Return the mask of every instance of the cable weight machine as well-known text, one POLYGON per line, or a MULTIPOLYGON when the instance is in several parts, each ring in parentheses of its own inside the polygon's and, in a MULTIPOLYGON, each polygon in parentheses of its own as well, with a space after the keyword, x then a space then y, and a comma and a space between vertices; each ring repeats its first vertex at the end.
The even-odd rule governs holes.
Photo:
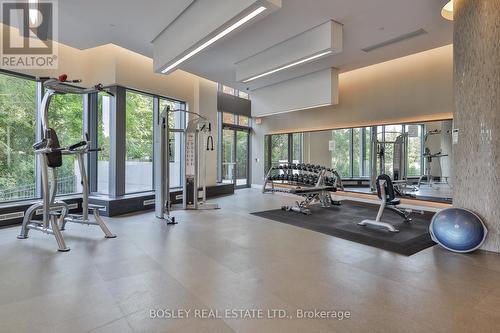
POLYGON ((208 119, 194 112, 180 109, 174 110, 170 110, 170 106, 166 106, 159 116, 158 125, 157 144, 159 148, 155 158, 158 162, 157 171, 155 175, 155 182, 157 185, 155 197, 155 211, 156 217, 167 221, 167 224, 177 224, 175 217, 171 216, 172 201, 170 195, 170 158, 172 155, 172 150, 170 146, 170 129, 168 125, 168 119, 170 114, 175 113, 184 113, 191 116, 186 126, 185 130, 177 131, 175 133, 181 133, 184 144, 184 148, 181 169, 181 174, 184 180, 183 184, 182 207, 185 210, 210 210, 219 208, 217 204, 206 202, 206 157, 207 152, 214 151, 214 143, 212 133, 212 125, 208 119))

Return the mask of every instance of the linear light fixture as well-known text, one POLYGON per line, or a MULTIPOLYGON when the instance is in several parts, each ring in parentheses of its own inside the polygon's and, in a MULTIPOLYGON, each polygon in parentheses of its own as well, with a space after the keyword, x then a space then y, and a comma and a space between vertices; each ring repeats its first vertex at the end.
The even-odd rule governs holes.
POLYGON ((315 55, 295 62, 275 69, 256 76, 250 78, 243 81, 245 83, 264 77, 275 73, 298 65, 308 62, 326 55, 332 53, 331 49, 330 51, 323 52, 315 55))
POLYGON ((170 65, 161 72, 166 73, 179 65, 188 59, 192 57, 215 42, 254 18, 267 9, 265 6, 261 6, 246 16, 236 22, 227 28, 199 46, 182 57, 170 65))
POLYGON ((453 21, 453 0, 450 0, 442 9, 441 14, 445 19, 453 21))

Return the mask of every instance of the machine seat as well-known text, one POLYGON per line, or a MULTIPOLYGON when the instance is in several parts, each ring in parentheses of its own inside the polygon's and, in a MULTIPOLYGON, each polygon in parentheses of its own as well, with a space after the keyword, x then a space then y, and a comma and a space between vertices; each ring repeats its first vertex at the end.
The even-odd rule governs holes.
POLYGON ((400 199, 392 199, 394 200, 387 201, 387 205, 394 206, 396 206, 400 204, 400 199))

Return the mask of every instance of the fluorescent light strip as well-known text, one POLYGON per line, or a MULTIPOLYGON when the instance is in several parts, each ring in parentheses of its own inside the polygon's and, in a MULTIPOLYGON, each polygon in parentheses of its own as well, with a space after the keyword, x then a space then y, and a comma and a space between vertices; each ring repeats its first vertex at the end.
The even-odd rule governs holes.
POLYGON ((442 9, 441 14, 445 19, 453 21, 453 12, 454 14, 453 7, 453 0, 450 0, 442 9))
POLYGON ((183 62, 195 55, 215 42, 254 18, 268 8, 261 6, 249 14, 224 30, 187 54, 172 64, 162 71, 162 73, 168 72, 183 62))
POLYGON ((319 54, 317 54, 308 58, 303 59, 298 61, 284 66, 270 71, 250 78, 243 81, 245 83, 264 77, 289 68, 296 66, 301 64, 321 57, 328 54, 332 53, 331 49, 330 51, 323 52, 319 54))

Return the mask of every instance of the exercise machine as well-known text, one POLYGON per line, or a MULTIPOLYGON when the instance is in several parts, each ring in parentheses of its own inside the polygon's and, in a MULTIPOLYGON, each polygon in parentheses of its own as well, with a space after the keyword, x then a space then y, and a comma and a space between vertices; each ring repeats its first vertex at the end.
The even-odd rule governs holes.
POLYGON ((49 126, 48 112, 52 97, 57 94, 86 94, 98 92, 107 92, 100 84, 88 89, 83 89, 68 85, 68 83, 80 83, 82 80, 68 80, 66 75, 61 75, 58 79, 42 78, 46 92, 43 98, 40 113, 42 132, 42 140, 34 145, 35 153, 38 157, 41 169, 42 189, 42 201, 36 203, 29 207, 24 217, 19 239, 26 239, 30 230, 34 230, 53 235, 57 241, 59 251, 64 252, 71 250, 66 245, 62 232, 67 222, 88 225, 98 225, 108 239, 117 237, 109 229, 100 216, 99 211, 106 207, 88 204, 89 189, 84 156, 90 152, 100 151, 100 149, 92 149, 86 134, 84 140, 66 148, 60 146, 56 131, 49 126), (62 166, 62 155, 71 155, 75 157, 79 166, 82 189, 82 214, 69 214, 69 206, 62 201, 56 200, 58 177, 58 168, 62 166), (41 209, 42 220, 36 220, 35 217, 41 209), (52 178, 49 180, 49 168, 51 172, 52 178), (93 220, 90 215, 94 216, 93 220))
POLYGON ((371 172, 370 185, 371 191, 377 191, 377 175, 387 173, 386 166, 386 145, 392 145, 392 163, 393 167, 392 169, 393 179, 392 181, 395 191, 402 196, 415 197, 411 192, 415 192, 419 189, 409 183, 408 178, 407 162, 409 133, 391 132, 385 132, 386 134, 391 133, 397 135, 394 141, 382 141, 378 140, 376 127, 372 127, 372 135, 371 140, 372 144, 371 167, 371 172))
POLYGON ((340 201, 333 200, 331 196, 331 192, 336 192, 338 187, 343 190, 342 182, 338 173, 334 170, 318 165, 289 163, 281 165, 271 168, 266 176, 263 188, 263 193, 284 193, 301 197, 303 201, 296 201, 295 205, 288 205, 282 206, 282 210, 300 213, 307 215, 311 214, 310 206, 316 203, 320 203, 322 207, 328 207, 341 205, 340 201))
POLYGON ((414 212, 411 209, 402 210, 397 207, 400 203, 400 199, 396 198, 396 194, 391 178, 387 175, 383 174, 378 176, 376 181, 377 191, 378 198, 382 200, 375 220, 364 220, 357 224, 361 226, 371 225, 385 228, 389 231, 394 232, 398 232, 398 230, 390 223, 382 221, 382 217, 386 208, 394 212, 402 218, 406 223, 411 221, 410 215, 414 212))
POLYGON ((164 219, 169 224, 176 224, 175 217, 171 216, 172 202, 170 195, 170 158, 172 155, 172 149, 170 145, 170 130, 168 124, 169 115, 173 113, 183 113, 190 116, 185 130, 177 131, 181 133, 184 146, 181 173, 184 179, 183 186, 182 207, 186 210, 196 210, 219 209, 218 205, 214 203, 208 203, 206 200, 206 153, 214 150, 214 143, 212 133, 212 125, 208 119, 196 113, 180 109, 171 111, 170 106, 166 106, 159 116, 158 123, 158 129, 156 138, 159 149, 155 158, 158 162, 155 177, 157 186, 155 194, 155 213, 157 218, 164 219))

